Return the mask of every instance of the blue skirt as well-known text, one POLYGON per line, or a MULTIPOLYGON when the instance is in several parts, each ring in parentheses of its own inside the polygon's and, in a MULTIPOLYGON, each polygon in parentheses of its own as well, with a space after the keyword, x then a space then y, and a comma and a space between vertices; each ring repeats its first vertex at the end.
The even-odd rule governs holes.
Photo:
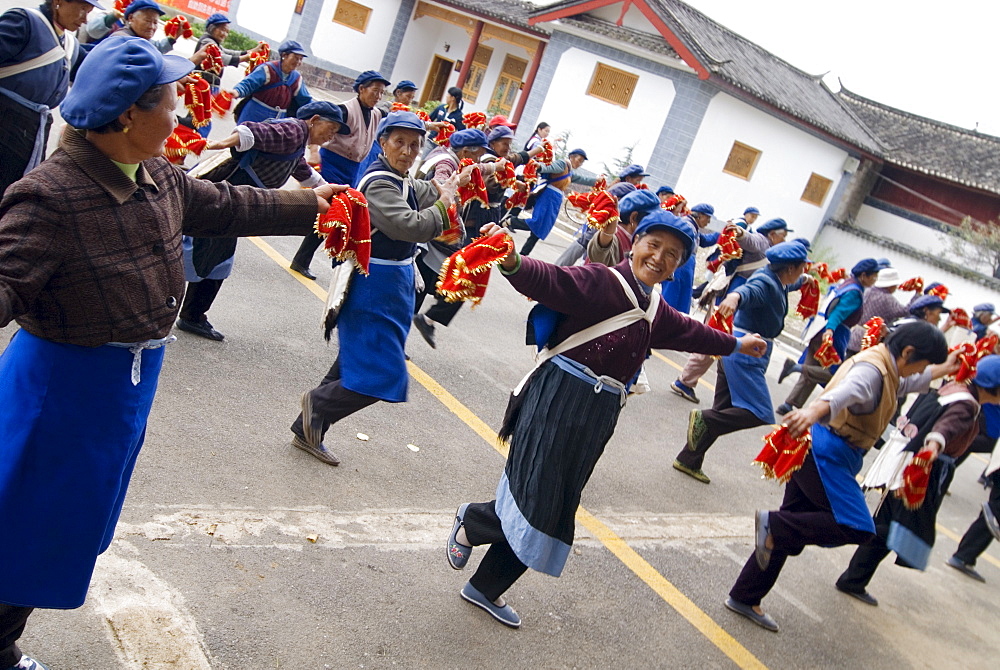
POLYGON ((563 201, 563 193, 553 186, 548 186, 538 194, 533 208, 531 217, 526 222, 532 232, 540 239, 545 239, 551 231, 558 217, 559 211, 563 201))
POLYGON ((404 347, 410 329, 415 297, 413 266, 411 260, 393 261, 371 258, 369 276, 357 275, 353 278, 337 324, 342 385, 349 390, 390 402, 405 402, 407 398, 408 378, 404 347))
MULTIPOLYGON (((732 406, 750 411, 765 424, 773 424, 775 419, 765 375, 773 349, 773 342, 768 339, 766 352, 760 359, 736 352, 721 359, 730 391, 732 406)), ((734 328, 734 336, 741 337, 747 334, 734 328)))
POLYGON ((8 544, 0 554, 0 602, 18 606, 69 609, 83 605, 97 556, 110 546, 137 456, 141 448, 164 354, 162 348, 142 351, 140 384, 133 386, 131 379, 133 355, 128 349, 105 346, 93 348, 51 342, 19 330, 0 358, 0 471, 0 524, 8 544))
POLYGON ((356 187, 363 173, 359 171, 360 163, 348 159, 336 153, 321 147, 319 152, 321 161, 320 173, 324 180, 332 184, 342 184, 356 187))
POLYGON ((241 111, 237 124, 243 123, 248 121, 257 122, 261 122, 277 118, 283 118, 287 115, 285 110, 279 110, 269 106, 261 102, 255 98, 251 97, 245 103, 241 111))
POLYGON ((875 525, 861 489, 856 478, 862 467, 865 451, 852 445, 826 427, 815 423, 811 428, 812 444, 811 451, 836 521, 840 525, 875 534, 875 525))

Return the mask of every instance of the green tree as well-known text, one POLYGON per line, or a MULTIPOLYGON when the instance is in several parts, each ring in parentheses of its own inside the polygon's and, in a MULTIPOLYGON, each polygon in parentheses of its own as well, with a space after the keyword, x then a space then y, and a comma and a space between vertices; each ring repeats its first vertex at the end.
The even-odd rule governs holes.
POLYGON ((628 166, 634 164, 633 156, 634 150, 638 142, 628 146, 622 147, 623 155, 614 159, 610 167, 607 163, 603 163, 603 172, 611 179, 616 178, 628 166))
POLYGON ((1000 279, 1000 224, 994 223, 983 223, 974 220, 969 216, 947 233, 943 238, 948 247, 949 253, 975 271, 985 269, 992 277, 1000 279))

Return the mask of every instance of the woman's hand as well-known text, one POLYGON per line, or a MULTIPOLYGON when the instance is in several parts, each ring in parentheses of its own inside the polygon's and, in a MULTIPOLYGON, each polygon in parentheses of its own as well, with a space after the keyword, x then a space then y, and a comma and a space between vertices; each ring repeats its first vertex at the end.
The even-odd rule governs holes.
POLYGON ((735 313, 740 301, 740 295, 737 293, 729 293, 722 302, 721 301, 717 307, 717 311, 720 316, 724 318, 727 318, 735 313))
MULTIPOLYGON (((504 233, 511 238, 510 230, 495 223, 487 223, 480 230, 481 234, 487 237, 500 233, 504 233)), ((500 265, 505 269, 512 270, 517 266, 517 253, 512 243, 512 251, 500 261, 500 265)))
POLYGON ((740 344, 739 353, 758 358, 764 355, 767 350, 767 342, 757 334, 749 334, 740 338, 740 344))
POLYGON ((820 400, 816 400, 807 407, 800 409, 795 409, 786 414, 782 422, 787 428, 792 437, 798 437, 808 431, 812 425, 824 418, 829 412, 829 402, 820 400))
POLYGON ((478 165, 474 163, 474 164, 467 166, 458 172, 458 186, 461 187, 467 185, 471 179, 471 175, 473 171, 478 165))
POLYGON ((315 195, 317 199, 317 210, 319 214, 325 214, 329 209, 330 201, 335 194, 348 190, 349 186, 337 184, 324 184, 313 189, 315 195))
POLYGON ((234 132, 233 134, 222 140, 218 141, 207 141, 205 148, 207 150, 218 150, 236 147, 239 143, 239 135, 234 132))
POLYGON ((431 181, 437 189, 439 193, 439 198, 444 205, 448 207, 455 203, 460 179, 460 173, 456 172, 451 175, 445 182, 431 181))

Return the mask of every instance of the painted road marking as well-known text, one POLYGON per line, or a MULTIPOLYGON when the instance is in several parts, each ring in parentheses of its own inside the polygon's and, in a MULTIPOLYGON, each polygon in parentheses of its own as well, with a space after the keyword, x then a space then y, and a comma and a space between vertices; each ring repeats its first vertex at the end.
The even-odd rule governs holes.
MULTIPOLYGON (((767 669, 764 664, 697 606, 606 525, 581 506, 576 515, 577 520, 623 563, 665 601, 741 668, 767 669)), ((407 365, 411 376, 501 454, 506 455, 506 450, 499 445, 496 433, 461 402, 412 362, 408 360, 407 365)), ((289 262, 261 238, 249 238, 269 257, 281 266, 287 268, 289 262)), ((325 302, 327 293, 311 282, 307 284, 303 283, 318 297, 325 302)), ((661 356, 665 360, 676 367, 675 363, 661 356)))

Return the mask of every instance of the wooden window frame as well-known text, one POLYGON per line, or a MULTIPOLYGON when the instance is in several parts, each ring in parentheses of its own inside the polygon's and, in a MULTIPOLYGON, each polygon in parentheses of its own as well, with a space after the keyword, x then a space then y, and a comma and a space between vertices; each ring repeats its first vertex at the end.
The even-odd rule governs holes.
POLYGON ((748 181, 751 180, 761 156, 762 151, 744 143, 738 141, 734 141, 723 167, 723 173, 748 181), (733 154, 738 148, 749 151, 754 153, 754 157, 746 175, 727 169, 733 154))
POLYGON ((336 7, 334 9, 332 20, 336 24, 344 26, 362 33, 366 33, 371 17, 374 8, 372 8, 351 0, 338 0, 336 7), (365 17, 363 26, 359 27, 350 23, 338 19, 337 14, 342 6, 363 10, 367 12, 365 17))
POLYGON ((819 207, 822 207, 833 185, 833 180, 825 177, 817 173, 812 172, 805 186, 800 200, 819 207), (821 196, 818 201, 814 199, 807 197, 810 193, 810 189, 815 179, 819 183, 825 182, 825 187, 821 196))
POLYGON ((627 109, 629 106, 639 79, 639 75, 606 64, 601 62, 597 62, 589 84, 586 91, 587 95, 622 108, 627 109), (613 75, 618 75, 631 79, 632 83, 627 97, 624 101, 608 97, 599 93, 593 89, 603 73, 604 76, 613 75))

